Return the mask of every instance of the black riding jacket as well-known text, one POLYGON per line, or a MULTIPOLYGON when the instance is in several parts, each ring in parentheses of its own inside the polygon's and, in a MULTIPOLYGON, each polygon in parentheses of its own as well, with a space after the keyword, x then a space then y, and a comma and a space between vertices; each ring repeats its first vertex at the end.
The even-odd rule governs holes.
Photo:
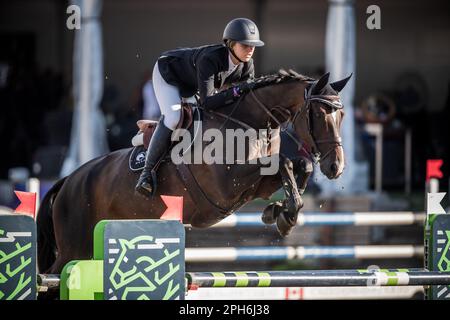
POLYGON ((233 98, 230 92, 221 94, 215 94, 215 90, 226 84, 243 81, 254 78, 254 67, 252 58, 249 62, 239 64, 237 68, 227 77, 226 76, 229 66, 229 50, 225 45, 219 44, 190 48, 182 48, 164 52, 158 60, 158 66, 161 74, 167 83, 171 84, 179 88, 181 97, 190 97, 199 92, 200 98, 200 103, 209 108, 214 108, 231 102, 233 98))

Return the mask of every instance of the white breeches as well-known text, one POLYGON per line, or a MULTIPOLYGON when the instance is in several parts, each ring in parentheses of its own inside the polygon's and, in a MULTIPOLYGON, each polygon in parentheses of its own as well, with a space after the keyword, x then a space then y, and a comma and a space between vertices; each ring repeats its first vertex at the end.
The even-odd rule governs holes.
POLYGON ((152 80, 156 97, 161 111, 161 114, 164 115, 164 124, 168 129, 174 130, 180 119, 181 113, 181 100, 178 87, 177 87, 167 83, 161 75, 158 66, 158 62, 156 62, 153 71, 152 80))

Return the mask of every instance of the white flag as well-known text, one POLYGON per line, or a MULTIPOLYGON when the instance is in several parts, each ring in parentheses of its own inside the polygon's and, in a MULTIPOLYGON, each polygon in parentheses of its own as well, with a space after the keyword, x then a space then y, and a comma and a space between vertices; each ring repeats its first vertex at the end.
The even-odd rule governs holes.
POLYGON ((427 214, 445 214, 446 212, 440 203, 445 196, 446 194, 445 192, 441 192, 439 193, 427 193, 427 214))

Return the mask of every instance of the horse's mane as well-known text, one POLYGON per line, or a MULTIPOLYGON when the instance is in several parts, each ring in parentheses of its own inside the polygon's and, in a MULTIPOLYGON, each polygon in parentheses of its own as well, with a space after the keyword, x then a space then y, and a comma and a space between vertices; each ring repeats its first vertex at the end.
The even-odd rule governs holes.
POLYGON ((310 82, 314 81, 315 79, 298 73, 291 69, 286 70, 281 69, 275 74, 264 75, 254 79, 252 81, 255 85, 255 87, 263 87, 269 85, 285 82, 291 80, 296 80, 310 82))
MULTIPOLYGON (((278 72, 273 74, 263 75, 257 78, 251 79, 253 80, 247 81, 254 84, 254 89, 264 87, 270 85, 281 83, 292 80, 303 81, 310 83, 316 80, 312 78, 301 74, 300 74, 295 71, 291 69, 285 70, 281 68, 278 72)), ((224 91, 230 89, 232 85, 228 84, 223 86, 219 91, 224 91)), ((233 83, 238 85, 239 83, 233 83)), ((242 82, 247 82, 246 80, 242 82)))

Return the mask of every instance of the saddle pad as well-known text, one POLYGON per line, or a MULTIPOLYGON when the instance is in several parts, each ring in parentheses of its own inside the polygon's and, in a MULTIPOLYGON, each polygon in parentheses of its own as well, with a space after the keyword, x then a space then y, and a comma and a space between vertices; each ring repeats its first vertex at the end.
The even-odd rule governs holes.
MULTIPOLYGON (((144 168, 145 164, 146 152, 146 148, 142 145, 134 147, 129 157, 129 169, 134 172, 140 171, 144 168)), ((161 163, 170 161, 170 152, 167 152, 163 159, 159 162, 161 163)))
POLYGON ((139 171, 143 169, 145 165, 146 151, 146 150, 143 145, 139 146, 134 147, 130 155, 129 160, 129 167, 131 171, 139 171))

